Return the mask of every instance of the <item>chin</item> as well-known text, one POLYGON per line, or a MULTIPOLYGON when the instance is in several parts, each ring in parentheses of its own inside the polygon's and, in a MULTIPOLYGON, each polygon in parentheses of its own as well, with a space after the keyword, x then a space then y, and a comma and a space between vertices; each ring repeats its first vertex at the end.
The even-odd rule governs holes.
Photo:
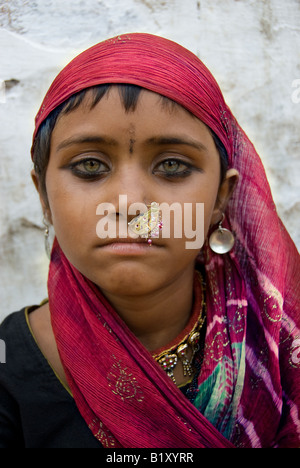
POLYGON ((147 271, 145 267, 140 268, 136 266, 132 266, 120 265, 119 267, 109 268, 105 269, 105 276, 103 273, 96 278, 94 278, 94 281, 100 289, 104 292, 118 296, 137 296, 149 293, 158 287, 160 283, 157 277, 151 280, 152 276, 149 271, 147 271))

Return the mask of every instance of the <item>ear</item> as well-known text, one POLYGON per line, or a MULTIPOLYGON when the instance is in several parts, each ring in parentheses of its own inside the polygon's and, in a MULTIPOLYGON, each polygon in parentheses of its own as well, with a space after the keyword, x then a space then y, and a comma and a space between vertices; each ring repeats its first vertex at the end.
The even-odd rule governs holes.
POLYGON ((229 201, 236 186, 239 178, 239 174, 237 170, 231 167, 226 173, 225 177, 220 186, 219 189, 215 206, 212 216, 211 221, 211 225, 217 224, 221 220, 222 216, 226 209, 229 201))
POLYGON ((44 191, 41 187, 40 181, 39 177, 34 169, 31 172, 31 177, 37 191, 38 192, 40 201, 45 219, 51 224, 52 224, 52 219, 51 212, 48 201, 46 193, 44 193, 44 191))

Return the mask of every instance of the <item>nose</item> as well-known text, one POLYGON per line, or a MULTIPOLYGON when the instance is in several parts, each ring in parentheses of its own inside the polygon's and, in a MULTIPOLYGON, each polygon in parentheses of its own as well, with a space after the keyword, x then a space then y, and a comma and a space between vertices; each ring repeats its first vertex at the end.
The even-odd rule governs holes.
POLYGON ((151 185, 151 178, 142 167, 128 163, 118 170, 112 177, 107 195, 108 201, 114 205, 116 210, 117 216, 123 216, 126 209, 128 221, 131 221, 136 215, 146 211, 147 209, 147 205, 153 201, 153 182, 151 185))

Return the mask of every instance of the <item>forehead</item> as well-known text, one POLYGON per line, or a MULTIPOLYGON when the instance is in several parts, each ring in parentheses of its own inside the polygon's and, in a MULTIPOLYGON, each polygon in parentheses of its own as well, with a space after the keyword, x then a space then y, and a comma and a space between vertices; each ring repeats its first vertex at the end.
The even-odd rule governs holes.
POLYGON ((101 85, 86 89, 72 96, 63 106, 60 115, 65 115, 82 105, 82 109, 87 110, 91 110, 105 97, 111 101, 120 99, 125 111, 129 113, 135 111, 141 99, 144 100, 145 96, 152 97, 152 101, 156 100, 156 105, 161 106, 162 110, 172 113, 177 109, 183 111, 192 117, 196 119, 195 116, 176 102, 160 94, 151 91, 139 86, 128 84, 108 84, 106 85, 101 85))
POLYGON ((115 138, 122 138, 122 135, 135 133, 137 137, 152 133, 156 134, 173 133, 186 133, 192 135, 196 138, 211 140, 211 136, 209 131, 205 124, 180 105, 156 93, 143 89, 142 88, 137 96, 135 104, 128 108, 124 103, 120 91, 117 86, 111 86, 101 97, 101 99, 95 105, 95 96, 92 91, 87 91, 80 103, 76 105, 74 109, 69 110, 60 114, 53 132, 52 139, 56 141, 81 132, 103 132, 114 133, 115 138))

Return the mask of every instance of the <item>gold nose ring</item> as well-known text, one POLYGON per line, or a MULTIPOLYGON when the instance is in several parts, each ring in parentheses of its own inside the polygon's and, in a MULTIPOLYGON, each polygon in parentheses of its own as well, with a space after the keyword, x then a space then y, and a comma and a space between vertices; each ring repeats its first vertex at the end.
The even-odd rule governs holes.
MULTIPOLYGON (((132 219, 128 224, 130 230, 142 238, 146 238, 152 240, 148 238, 159 238, 159 232, 162 228, 162 222, 161 213, 159 209, 159 205, 157 202, 153 202, 149 205, 147 205, 148 210, 132 219)), ((152 242, 148 242, 150 246, 152 242)))

